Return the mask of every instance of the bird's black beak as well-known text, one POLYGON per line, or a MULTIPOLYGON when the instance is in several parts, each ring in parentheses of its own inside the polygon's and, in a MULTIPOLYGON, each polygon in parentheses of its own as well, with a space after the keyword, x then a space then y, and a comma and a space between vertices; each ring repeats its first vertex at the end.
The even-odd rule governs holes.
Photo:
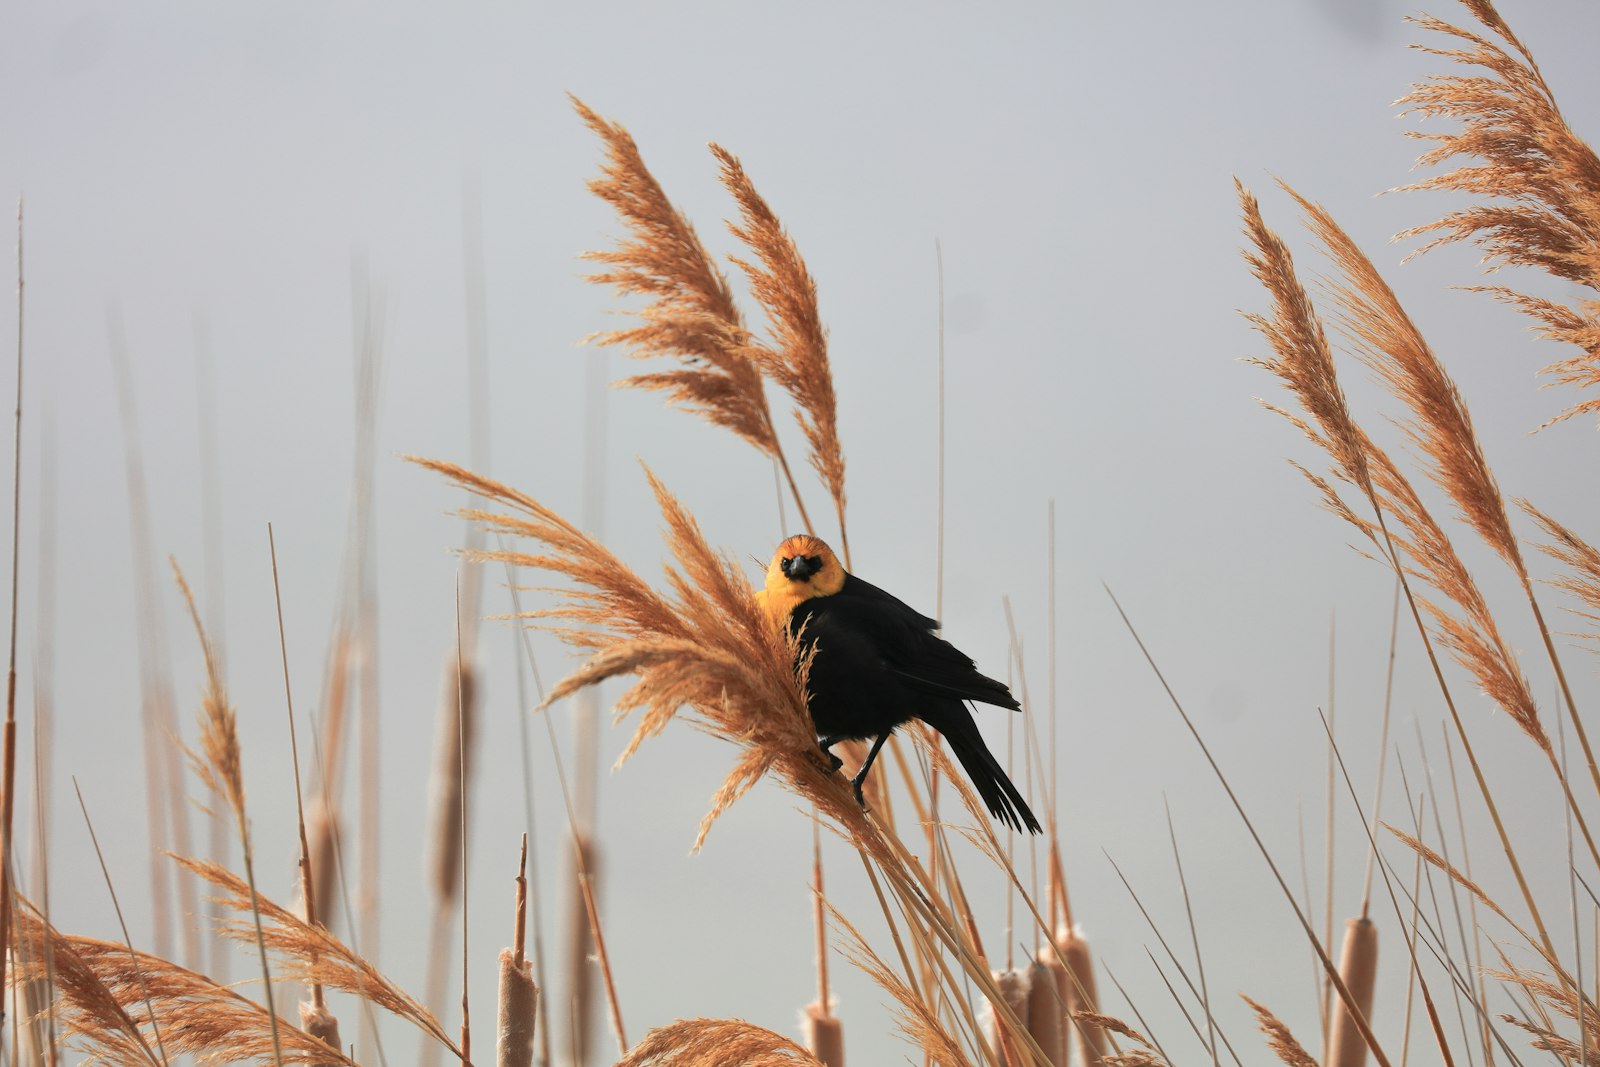
POLYGON ((796 556, 783 561, 781 568, 786 576, 792 580, 799 581, 806 581, 813 574, 821 569, 821 561, 815 557, 803 556, 796 556))

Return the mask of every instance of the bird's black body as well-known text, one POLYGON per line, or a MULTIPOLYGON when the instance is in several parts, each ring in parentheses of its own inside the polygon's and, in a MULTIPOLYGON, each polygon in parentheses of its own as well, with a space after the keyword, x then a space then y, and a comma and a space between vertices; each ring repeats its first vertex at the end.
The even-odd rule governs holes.
POLYGON ((824 748, 839 740, 877 738, 872 756, 890 731, 912 719, 924 721, 944 736, 991 813, 1014 828, 1040 832, 1039 822, 981 738, 966 701, 978 701, 1014 710, 1021 708, 1005 685, 980 673, 970 658, 934 633, 939 624, 883 590, 848 573, 838 591, 801 600, 790 610, 786 625, 805 647, 816 647, 808 677, 808 705, 824 748))

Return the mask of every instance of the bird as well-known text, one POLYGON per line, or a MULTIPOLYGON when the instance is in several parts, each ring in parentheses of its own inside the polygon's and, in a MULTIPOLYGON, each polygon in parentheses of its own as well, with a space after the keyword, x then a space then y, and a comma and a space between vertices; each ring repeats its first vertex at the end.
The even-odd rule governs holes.
POLYGON ((897 727, 917 718, 942 734, 992 815, 1014 829, 1041 833, 1040 823, 982 739, 966 702, 976 701, 1018 711, 1021 707, 1006 685, 980 673, 972 659, 936 634, 940 624, 886 591, 846 571, 826 542, 805 533, 787 538, 777 547, 756 597, 772 627, 797 639, 797 658, 815 649, 807 679, 807 703, 822 750, 836 771, 843 763, 830 749, 840 741, 873 739, 870 751, 851 784, 854 797, 865 808, 861 787, 884 742, 897 727))

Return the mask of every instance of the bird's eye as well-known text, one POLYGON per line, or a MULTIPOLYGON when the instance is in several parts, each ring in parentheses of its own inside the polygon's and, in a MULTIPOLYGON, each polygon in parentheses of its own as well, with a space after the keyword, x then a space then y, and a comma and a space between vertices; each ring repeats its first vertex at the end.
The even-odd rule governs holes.
POLYGON ((823 568, 823 559, 819 556, 809 556, 807 561, 813 573, 820 572, 823 568))

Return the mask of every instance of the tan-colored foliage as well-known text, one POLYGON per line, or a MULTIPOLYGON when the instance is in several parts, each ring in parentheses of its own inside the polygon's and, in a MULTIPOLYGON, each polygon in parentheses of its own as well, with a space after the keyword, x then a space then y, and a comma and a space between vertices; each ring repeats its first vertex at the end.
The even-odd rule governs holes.
POLYGON ((803 695, 803 669, 797 677, 791 644, 768 624, 736 559, 711 550, 694 520, 655 478, 647 473, 667 526, 667 539, 674 563, 667 573, 667 592, 656 591, 600 544, 525 494, 447 463, 417 460, 507 510, 467 512, 491 530, 540 543, 548 553, 488 552, 479 557, 562 574, 576 582, 557 607, 529 614, 573 624, 555 628, 560 637, 588 654, 587 662, 551 690, 547 704, 609 678, 633 674, 638 679, 615 703, 619 721, 635 710, 642 712, 621 761, 683 712, 695 727, 737 743, 742 754, 715 795, 696 841, 697 848, 716 818, 766 774, 772 773, 802 797, 819 805, 841 823, 862 828, 865 818, 836 777, 826 774, 803 695))
POLYGON ((614 1067, 724 1067, 729 1064, 739 1064, 743 1067, 826 1067, 796 1042, 772 1031, 740 1020, 699 1018, 679 1021, 652 1030, 614 1067))
POLYGON ((1259 1029, 1266 1035, 1269 1048, 1289 1067, 1318 1067, 1316 1060, 1300 1045, 1286 1025, 1268 1009, 1242 993, 1241 996, 1257 1015, 1259 1029))
POLYGON ((621 125, 608 121, 574 98, 573 106, 606 147, 601 177, 591 181, 588 188, 615 209, 631 234, 611 250, 586 253, 585 258, 609 268, 588 280, 612 286, 621 296, 645 296, 651 301, 635 313, 639 326, 596 335, 599 344, 622 346, 639 358, 667 357, 683 363, 675 370, 632 376, 621 384, 659 391, 696 414, 729 429, 768 455, 777 457, 779 448, 759 369, 753 357, 752 340, 743 324, 727 281, 705 249, 688 219, 673 206, 646 166, 632 137, 621 125))
MULTIPOLYGON (((1420 251, 1468 239, 1479 245, 1491 270, 1504 265, 1529 266, 1600 292, 1600 157, 1570 128, 1532 55, 1488 0, 1468 0, 1468 9, 1496 39, 1430 16, 1413 20, 1421 27, 1453 39, 1457 47, 1419 49, 1468 69, 1460 74, 1438 74, 1415 86, 1399 102, 1408 114, 1456 121, 1460 126, 1452 132, 1411 131, 1411 136, 1436 143, 1417 160, 1424 167, 1465 159, 1457 168, 1402 188, 1462 192, 1491 200, 1449 213, 1437 221, 1405 231, 1400 237, 1430 236, 1420 251)), ((1580 390, 1600 383, 1600 301, 1590 297, 1569 306, 1501 287, 1486 288, 1539 322, 1544 336, 1577 346, 1583 354, 1551 364, 1543 371, 1580 390)), ((1550 421, 1600 409, 1600 400, 1582 400, 1550 421)))
MULTIPOLYGON (((1551 583, 1578 598, 1589 610, 1573 609, 1575 614, 1592 622, 1600 623, 1600 551, 1566 527, 1535 507, 1526 500, 1518 500, 1519 506, 1532 517, 1552 540, 1549 544, 1539 545, 1540 550, 1565 565, 1569 572, 1553 578, 1551 583)), ((1598 634, 1585 634, 1590 639, 1600 638, 1598 634)))
MULTIPOLYGON (((29 958, 37 960, 47 940, 53 954, 59 1024, 89 1055, 116 1064, 153 1064, 181 1056, 191 1056, 202 1065, 239 1062, 270 1064, 275 1060, 273 1025, 265 1008, 227 986, 161 958, 115 942, 60 934, 29 908, 19 909, 18 936, 34 949, 29 958)), ((319 1038, 291 1026, 278 1026, 283 1063, 312 1065, 354 1063, 319 1038)), ((43 966, 36 962, 25 964, 24 979, 43 966)))
POLYGON ((752 251, 760 264, 739 257, 733 260, 748 276, 752 292, 766 311, 773 344, 752 350, 764 373, 782 387, 797 403, 796 417, 810 446, 812 463, 842 516, 844 508, 844 460, 838 435, 835 397, 825 335, 816 301, 816 285, 794 243, 749 178, 738 158, 720 146, 711 146, 721 165, 722 180, 739 205, 742 221, 729 227, 752 251))
MULTIPOLYGON (((310 925, 290 910, 258 894, 262 938, 267 948, 279 959, 277 981, 319 984, 358 996, 379 1008, 409 1021, 458 1057, 460 1052, 434 1016, 417 1001, 387 979, 374 965, 336 938, 322 924, 310 925)), ((248 916, 252 908, 251 891, 242 878, 217 864, 192 858, 173 857, 175 861, 222 892, 217 898, 227 909, 248 916)), ((254 926, 244 918, 226 922, 218 932, 241 943, 253 943, 257 936, 254 926)))
MULTIPOLYGON (((1554 752, 1519 662, 1503 638, 1486 601, 1448 536, 1395 463, 1364 431, 1349 412, 1323 328, 1283 243, 1263 222, 1254 198, 1241 189, 1246 233, 1257 251, 1245 256, 1273 299, 1273 314, 1245 316, 1272 344, 1274 356, 1253 361, 1283 379, 1311 418, 1307 419, 1273 407, 1329 455, 1335 477, 1353 486, 1375 510, 1373 519, 1364 518, 1344 502, 1333 483, 1300 467, 1333 512, 1354 525, 1386 556, 1392 543, 1410 574, 1420 577, 1457 607, 1455 612, 1433 598, 1415 598, 1433 620, 1434 633, 1481 688, 1551 758, 1554 752)), ((1362 258, 1326 213, 1302 199, 1324 238, 1361 281, 1343 288, 1346 305, 1346 326, 1371 347, 1389 343, 1406 352, 1412 369, 1392 369, 1398 389, 1432 398, 1420 401, 1438 414, 1437 425, 1412 430, 1423 447, 1434 437, 1461 506, 1501 553, 1517 553, 1494 482, 1475 442, 1465 410, 1453 396, 1454 388, 1418 338, 1408 342, 1404 314, 1370 266, 1361 269, 1355 261, 1362 258)))

